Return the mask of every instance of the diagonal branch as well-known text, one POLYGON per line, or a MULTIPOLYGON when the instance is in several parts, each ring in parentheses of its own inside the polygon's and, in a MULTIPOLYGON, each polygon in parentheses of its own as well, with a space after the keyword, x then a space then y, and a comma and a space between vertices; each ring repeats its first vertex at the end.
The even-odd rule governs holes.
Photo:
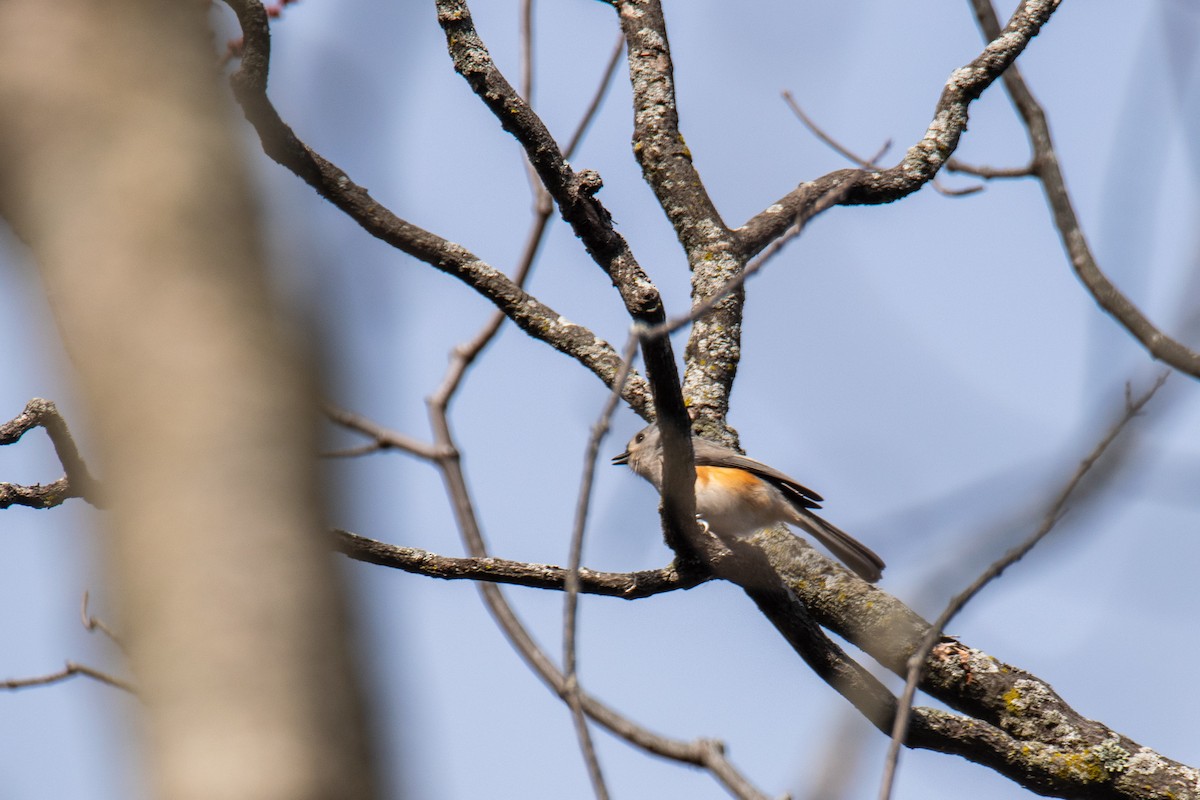
MULTIPOLYGON (((589 695, 580 692, 577 697, 582 710, 595 722, 634 745, 658 756, 708 769, 735 797, 745 800, 766 800, 766 796, 747 781, 726 758, 723 746, 711 740, 681 741, 659 735, 635 723, 589 695)), ((460 531, 469 553, 476 558, 488 558, 487 548, 481 532, 446 414, 448 397, 435 395, 429 402, 430 415, 438 444, 451 454, 438 460, 460 531)), ((557 696, 568 702, 571 689, 563 674, 536 643, 494 583, 480 583, 479 589, 489 610, 504 634, 525 662, 557 696)))
MULTIPOLYGON (((585 450, 583 473, 577 495, 576 506, 568 557, 562 627, 563 633, 563 671, 567 689, 566 701, 571 710, 579 740, 587 762, 598 800, 607 800, 608 792, 604 782, 581 702, 581 691, 578 679, 578 649, 577 645, 579 594, 581 586, 581 565, 584 540, 591 506, 596 464, 601 444, 607 434, 619 400, 619 389, 626 376, 621 375, 608 395, 597 420, 592 426, 585 450)), ((622 355, 626 365, 632 365, 636 353, 637 339, 631 335, 622 355)))
MULTIPOLYGON (((1178 796, 1189 796, 1179 788, 1200 778, 1200 772, 1166 759, 1074 711, 1042 679, 954 641, 942 641, 924 662, 929 676, 921 687, 964 714, 914 707, 905 745, 957 755, 988 767, 1039 793, 1070 797, 1080 795, 1080 785, 1103 778, 1113 785, 1096 796, 1137 799, 1167 796, 1155 792, 1174 785, 1178 796), (1079 764, 1079 770, 1064 769, 1066 764, 1079 764)), ((730 560, 744 573, 723 575, 740 584, 802 658, 879 729, 890 730, 896 705, 890 692, 828 639, 815 623, 831 628, 884 663, 894 662, 918 643, 928 625, 892 597, 849 576, 791 534, 759 536, 774 573, 781 559, 791 563, 785 592, 766 574, 752 580, 745 571, 753 557, 730 560), (831 594, 851 598, 850 616, 871 620, 857 630, 831 617, 827 606, 831 594), (819 594, 827 604, 813 606, 811 618, 806 602, 819 594), (864 642, 861 630, 884 631, 883 635, 864 642)), ((565 589, 567 569, 491 558, 447 558, 411 548, 397 547, 338 531, 335 546, 354 559, 439 578, 476 580, 556 590, 565 589)), ((711 742, 676 743, 647 733, 588 696, 582 695, 583 709, 598 722, 650 752, 713 769, 711 742)), ((671 566, 660 570, 623 574, 579 570, 581 592, 631 599, 690 586, 671 566)), ((540 651, 526 653, 525 645, 537 649, 523 629, 510 631, 519 650, 555 692, 566 693, 561 674, 540 651)), ((512 614, 505 603, 500 615, 512 614)))
POLYGON ((923 138, 909 149, 900 163, 891 168, 879 170, 843 169, 802 184, 734 231, 741 247, 746 254, 756 253, 785 231, 795 217, 831 187, 849 182, 851 186, 840 205, 855 205, 890 203, 916 191, 931 181, 955 150, 967 124, 969 106, 1009 68, 1058 7, 1061 0, 1023 0, 1004 29, 996 32, 979 56, 950 75, 939 99, 932 119, 923 138))
MULTIPOLYGON (((270 52, 269 25, 260 0, 226 0, 237 15, 243 31, 243 52, 241 66, 231 77, 231 85, 248 121, 254 126, 266 154, 300 178, 375 237, 420 260, 463 281, 505 313, 524 332, 578 361, 610 386, 620 368, 619 358, 610 346, 585 327, 570 322, 520 288, 515 282, 462 246, 405 221, 380 204, 344 172, 303 143, 280 117, 266 94, 270 52)), ((645 381, 635 375, 622 398, 646 415, 650 403, 645 381)))
POLYGON ((905 687, 900 700, 900 709, 892 726, 891 739, 879 794, 880 800, 888 800, 891 795, 901 742, 906 738, 913 699, 926 661, 943 634, 946 626, 985 586, 1026 555, 1052 531, 1067 510, 1067 504, 1084 479, 1130 422, 1141 412, 1164 384, 1170 373, 1165 371, 1148 390, 1135 400, 1127 397, 1124 412, 1083 460, 1048 509, 1039 526, 1026 540, 993 563, 965 589, 954 597, 925 633, 920 644, 908 659, 905 687))
POLYGON ((878 169, 878 162, 891 146, 891 140, 887 141, 881 149, 880 154, 874 158, 868 159, 858 155, 829 134, 812 119, 803 109, 789 90, 783 90, 782 98, 793 113, 807 129, 823 143, 847 160, 856 164, 861 168, 871 170, 878 169))
MULTIPOLYGON (((1200 353, 1162 332, 1115 286, 1101 270, 1090 248, 1072 204, 1059 163, 1044 110, 1032 94, 1016 65, 1004 73, 1004 84, 1027 130, 1033 151, 1032 171, 1040 181, 1053 214, 1055 224, 1076 275, 1101 308, 1138 340, 1154 358, 1195 378, 1200 378, 1200 353)), ((985 36, 996 38, 999 22, 990 0, 971 0, 978 23, 985 36)))
MULTIPOLYGON (((635 324, 653 328, 666 320, 665 310, 659 292, 637 262, 624 238, 615 231, 610 214, 594 196, 602 185, 599 175, 592 171, 574 172, 543 122, 498 70, 476 28, 465 0, 437 0, 438 17, 454 67, 502 125, 523 146, 532 165, 566 221, 592 257, 611 279, 635 324)), ((678 371, 668 336, 640 338, 655 414, 662 428, 664 444, 664 516, 677 542, 689 540, 696 529, 694 495, 695 474, 690 449, 690 422, 681 392, 678 371)), ((611 388, 617 373, 604 378, 611 388)), ((648 408, 640 407, 643 417, 648 417, 648 408)), ((621 395, 629 401, 629 389, 621 395)))
POLYGON ((582 241, 590 255, 612 280, 632 317, 646 324, 655 324, 662 312, 661 297, 634 257, 623 237, 613 227, 611 215, 595 197, 602 185, 599 175, 587 170, 577 173, 565 159, 554 138, 540 118, 500 72, 476 29, 466 0, 437 0, 438 20, 445 34, 448 50, 456 70, 493 114, 504 130, 514 136, 524 149, 531 164, 558 207, 563 218, 582 241))
MULTIPOLYGON (((921 689, 966 717, 952 720, 938 712, 915 710, 906 745, 959 754, 1040 793, 1068 797, 1108 797, 1138 800, 1189 795, 1200 782, 1200 770, 1172 761, 1076 711, 1062 699, 1045 680, 983 652, 954 641, 940 643, 924 662, 921 689)), ((773 531, 758 534, 754 539, 785 584, 818 623, 858 647, 894 673, 905 675, 908 659, 930 629, 931 625, 897 599, 875 587, 856 580, 792 534, 773 531)))
MULTIPOLYGON (((484 602, 509 641, 527 663, 575 713, 586 755, 591 749, 589 735, 579 719, 580 711, 637 747, 660 756, 707 768, 734 796, 751 800, 765 800, 765 796, 751 785, 725 757, 722 745, 706 739, 688 743, 663 738, 630 721, 582 692, 572 676, 557 670, 543 650, 535 643, 496 585, 487 581, 479 586, 484 602)), ((469 343, 454 350, 447 376, 427 401, 439 456, 434 460, 440 470, 466 547, 475 559, 487 559, 487 549, 479 527, 451 431, 448 409, 467 369, 499 328, 493 319, 469 343)), ((683 417, 681 399, 673 406, 670 400, 680 398, 668 341, 642 345, 653 358, 666 359, 668 368, 651 370, 661 417, 683 417)), ((541 240, 547 213, 540 204, 527 251, 526 267, 541 240)), ((470 25, 469 15, 462 5, 465 22, 492 73, 485 70, 501 89, 511 89, 498 73, 470 25)), ((612 384, 614 393, 621 393, 629 373, 633 351, 630 347, 612 384)), ((563 575, 563 585, 579 582, 578 567, 563 575)), ((600 186, 594 173, 585 179, 592 192, 600 186)), ((681 520, 680 529, 693 520, 676 512, 670 520, 681 520)), ((660 300, 647 319, 664 316, 660 300)), ((598 793, 605 792, 596 770, 592 776, 598 793)), ((594 100, 586 117, 590 117, 599 102, 594 100)), ((582 125, 571 143, 572 148, 584 129, 582 125)), ((690 447, 690 437, 681 437, 690 447)), ((529 160, 537 168, 532 152, 529 160)), ((614 285, 621 282, 614 276, 614 285)))

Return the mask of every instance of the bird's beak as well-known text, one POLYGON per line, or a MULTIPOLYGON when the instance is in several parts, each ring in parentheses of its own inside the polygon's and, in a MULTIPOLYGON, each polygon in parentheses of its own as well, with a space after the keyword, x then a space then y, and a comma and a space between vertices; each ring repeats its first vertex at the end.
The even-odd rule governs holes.
POLYGON ((629 463, 630 454, 628 450, 627 450, 612 458, 611 463, 614 465, 625 465, 629 463))

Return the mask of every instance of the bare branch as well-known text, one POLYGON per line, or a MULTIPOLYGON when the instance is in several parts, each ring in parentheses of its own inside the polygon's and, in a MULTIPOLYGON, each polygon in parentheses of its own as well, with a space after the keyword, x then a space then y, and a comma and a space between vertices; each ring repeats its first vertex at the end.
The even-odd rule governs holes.
MULTIPOLYGON (((687 258, 691 275, 693 305, 716 296, 745 266, 745 258, 712 201, 695 166, 681 130, 676 101, 672 59, 664 16, 659 0, 622 0, 614 3, 627 44, 629 74, 633 96, 633 150, 646 180, 671 224, 687 258)), ((725 294, 708 315, 695 320, 685 350, 683 391, 691 418, 711 434, 718 434, 729 409, 729 398, 740 361, 743 295, 740 290, 725 294)))
MULTIPOLYGON (((260 0, 226 0, 237 15, 243 31, 243 52, 241 65, 229 80, 249 122, 254 126, 267 155, 305 181, 319 193, 375 237, 462 281, 487 299, 530 336, 575 359, 609 385, 620 368, 615 351, 586 328, 572 323, 528 294, 506 276, 467 249, 397 217, 342 171, 303 143, 282 120, 266 95, 270 50, 268 21, 260 0)), ((637 409, 646 410, 650 404, 644 381, 633 379, 624 399, 637 409)))
MULTIPOLYGON (((571 709, 578 737, 597 797, 607 798, 607 792, 585 718, 577 675, 577 648, 576 643, 579 589, 583 544, 589 512, 597 458, 601 443, 608 432, 612 416, 616 409, 626 375, 622 374, 614 384, 590 433, 585 451, 583 473, 578 494, 569 553, 563 616, 563 669, 567 693, 566 699, 571 709)), ((628 368, 634 359, 638 342, 636 336, 631 336, 621 356, 628 368)))
MULTIPOLYGON (((552 590, 565 590, 568 570, 560 566, 522 562, 490 557, 448 557, 415 548, 394 545, 360 536, 347 531, 334 530, 335 548, 352 559, 435 578, 451 580, 474 580, 552 590)), ((674 564, 659 569, 625 573, 600 572, 584 568, 579 568, 580 592, 631 600, 639 599, 673 591, 689 589, 707 581, 711 577, 693 573, 681 574, 674 564)))
MULTIPOLYGON (((1074 710, 1045 681, 1015 666, 955 641, 937 645, 925 662, 920 689, 965 715, 961 717, 927 709, 915 709, 906 745, 956 754, 985 766, 1038 793, 1068 797, 1081 796, 1081 781, 1101 793, 1089 796, 1145 800, 1167 796, 1168 791, 1187 797, 1200 779, 1200 771, 1170 760, 1074 710), (1061 768, 1068 762, 1086 767, 1086 775, 1061 768)), ((930 628, 928 623, 895 598, 880 589, 855 579, 789 532, 769 531, 757 534, 752 541, 766 554, 774 570, 818 624, 836 633, 897 674, 906 675, 907 661, 930 628)))
MULTIPOLYGON (((521 0, 519 13, 520 23, 520 94, 532 108, 534 85, 534 0, 521 0)), ((550 198, 540 183, 531 163, 526 160, 526 171, 531 190, 535 197, 535 205, 539 210, 550 207, 550 198)))
MULTIPOLYGON (((447 402, 456 392, 466 372, 499 331, 506 315, 498 310, 472 340, 455 348, 452 355, 450 368, 441 386, 435 395, 435 402, 447 402)), ((553 210, 549 195, 538 183, 534 189, 536 197, 535 216, 528 233, 522 256, 513 275, 513 281, 518 287, 523 287, 539 253, 553 210)), ((596 90, 573 134, 564 153, 568 159, 582 141, 613 79, 621 41, 608 63, 596 90)), ((610 386, 619 385, 629 389, 629 397, 636 397, 638 402, 630 401, 632 406, 644 414, 650 403, 644 379, 636 375, 627 359, 619 362, 618 377, 610 386), (633 372, 633 380, 619 378, 621 374, 633 372)))
POLYGON ((986 180, 1019 178, 1036 176, 1036 165, 1032 162, 1024 167, 1006 168, 997 168, 986 166, 968 164, 953 156, 943 165, 946 171, 966 174, 986 180))
POLYGON ((378 452, 381 452, 387 449, 378 442, 370 442, 357 446, 328 451, 323 451, 318 455, 322 458, 334 459, 351 458, 356 458, 378 452))
MULTIPOLYGON (((593 197, 601 185, 599 175, 589 170, 576 174, 562 155, 545 125, 500 73, 474 25, 465 0, 437 0, 438 15, 455 68, 503 126, 520 143, 563 216, 593 258, 612 280, 634 321, 650 328, 665 321, 665 311, 658 291, 636 261, 625 240, 614 230, 610 213, 593 197)), ((681 392, 678 372, 669 337, 642 338, 641 342, 655 413, 663 432, 666 457, 664 468, 664 514, 679 541, 690 539, 696 527, 693 490, 695 475, 690 453, 690 423, 681 392)), ((616 373, 605 379, 611 387, 616 373)), ((645 418, 649 409, 639 408, 645 418)))
POLYGON ((426 460, 435 460, 443 454, 437 448, 400 433, 383 427, 363 416, 341 408, 326 402, 322 409, 327 417, 338 425, 371 438, 371 443, 355 451, 346 451, 338 455, 355 455, 392 449, 396 449, 426 460))
POLYGON ((954 189, 945 186, 937 176, 930 183, 934 190, 940 194, 947 197, 964 197, 979 193, 985 188, 981 185, 977 185, 954 189))
POLYGON ((0 689, 13 690, 45 686, 59 683, 77 676, 83 676, 128 692, 136 695, 137 691, 132 684, 109 674, 84 665, 73 662, 67 662, 64 668, 57 672, 27 678, 11 679, 0 681, 0 689))
POLYGON ((84 627, 90 632, 98 630, 104 634, 118 647, 124 652, 125 646, 120 637, 105 623, 100 619, 89 614, 89 592, 85 591, 83 595, 81 606, 81 621, 84 627))
POLYGON ((22 485, 5 482, 0 482, 0 509, 16 506, 44 509, 55 507, 62 504, 68 499, 79 496, 75 493, 68 479, 64 477, 49 484, 22 485))
POLYGON ((65 473, 63 477, 47 485, 36 484, 28 486, 9 483, 0 483, 0 510, 15 505, 44 509, 57 506, 71 498, 81 498, 95 506, 102 507, 99 497, 99 485, 91 475, 63 418, 53 401, 33 397, 18 416, 0 426, 0 446, 17 443, 28 431, 41 426, 49 437, 65 473))
POLYGON ((635 320, 654 322, 659 320, 645 320, 646 315, 661 314, 661 302, 658 293, 634 258, 626 242, 613 228, 610 214, 595 197, 602 185, 595 172, 576 173, 565 159, 553 137, 542 121, 499 71, 474 25, 468 6, 463 0, 438 0, 438 15, 455 68, 507 132, 513 135, 522 146, 543 184, 558 204, 560 212, 596 262, 612 279, 635 320))
MULTIPOLYGON (((1086 239, 1067 190, 1044 111, 1031 92, 1018 69, 1014 66, 1004 73, 1004 84, 1028 132, 1034 155, 1032 165, 1042 185, 1053 214, 1055 224, 1077 276, 1101 308, 1137 339, 1154 358, 1195 378, 1200 378, 1200 353, 1164 333, 1147 318, 1102 272, 1086 239)), ((970 0, 983 35, 993 38, 1000 25, 990 0, 970 0)))
POLYGON ((1058 7, 1061 0, 1022 0, 1006 27, 995 34, 980 55, 951 74, 938 101, 933 118, 923 138, 909 148, 899 165, 883 170, 840 170, 802 184, 734 231, 743 253, 755 254, 791 226, 794 217, 831 187, 848 182, 852 185, 840 205, 889 203, 918 190, 932 179, 955 150, 966 127, 969 105, 1008 69, 1058 7))
POLYGON ((583 116, 579 125, 563 149, 565 158, 571 158, 585 135, 611 85, 624 48, 624 37, 618 36, 596 92, 593 96, 583 116))
POLYGON ((892 737, 881 782, 879 800, 890 799, 901 744, 906 735, 912 702, 928 656, 943 635, 944 628, 955 615, 989 583, 1022 558, 1053 529, 1066 511, 1067 504, 1080 484, 1128 424, 1136 417, 1162 386, 1171 373, 1167 372, 1161 375, 1147 391, 1135 400, 1127 392, 1124 412, 1083 460, 1046 512, 1039 527, 1023 542, 995 561, 966 588, 952 599, 926 632, 919 646, 909 658, 905 686, 892 731, 892 737))
MULTIPOLYGON (((588 695, 581 694, 580 702, 588 716, 615 734, 638 747, 662 757, 707 768, 737 797, 749 800, 765 800, 766 796, 750 785, 724 757, 723 748, 708 741, 685 742, 661 736, 640 726, 588 695)), ((479 589, 489 610, 510 642, 532 670, 562 699, 566 700, 567 688, 562 674, 534 641, 494 583, 480 583, 479 589)), ((438 460, 462 536, 469 552, 476 558, 489 558, 458 459, 456 455, 438 460)), ((444 406, 430 402, 430 415, 439 443, 456 454, 444 406)))
POLYGON ((815 123, 801 108, 789 90, 783 90, 782 95, 785 102, 805 127, 822 142, 851 162, 864 169, 878 169, 878 162, 892 145, 891 140, 886 141, 878 155, 871 159, 864 159, 836 140, 815 123))

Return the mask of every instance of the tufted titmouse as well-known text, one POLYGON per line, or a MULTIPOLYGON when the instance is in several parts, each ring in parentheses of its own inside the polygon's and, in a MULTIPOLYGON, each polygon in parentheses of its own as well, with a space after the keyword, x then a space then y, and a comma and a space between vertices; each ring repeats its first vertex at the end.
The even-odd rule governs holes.
MULTIPOLYGON (((695 494, 697 515, 718 535, 741 537, 778 522, 792 523, 810 533, 847 566, 868 582, 878 582, 885 564, 879 556, 858 541, 812 512, 823 498, 782 473, 736 452, 693 435, 692 439, 696 468, 695 494)), ((614 465, 627 464, 635 473, 651 482, 661 492, 662 486, 663 454, 660 430, 655 423, 633 436, 624 452, 612 459, 614 465)))

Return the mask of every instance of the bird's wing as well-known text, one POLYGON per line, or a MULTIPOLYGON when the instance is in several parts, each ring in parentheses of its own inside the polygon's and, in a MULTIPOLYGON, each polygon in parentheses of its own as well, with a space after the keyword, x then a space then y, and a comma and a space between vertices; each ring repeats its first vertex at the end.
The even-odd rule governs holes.
POLYGON ((762 478, 781 490, 787 498, 801 508, 820 508, 819 503, 824 500, 820 495, 804 486, 789 476, 755 460, 739 454, 729 448, 723 448, 702 440, 693 440, 696 466, 732 467, 745 470, 762 478))

